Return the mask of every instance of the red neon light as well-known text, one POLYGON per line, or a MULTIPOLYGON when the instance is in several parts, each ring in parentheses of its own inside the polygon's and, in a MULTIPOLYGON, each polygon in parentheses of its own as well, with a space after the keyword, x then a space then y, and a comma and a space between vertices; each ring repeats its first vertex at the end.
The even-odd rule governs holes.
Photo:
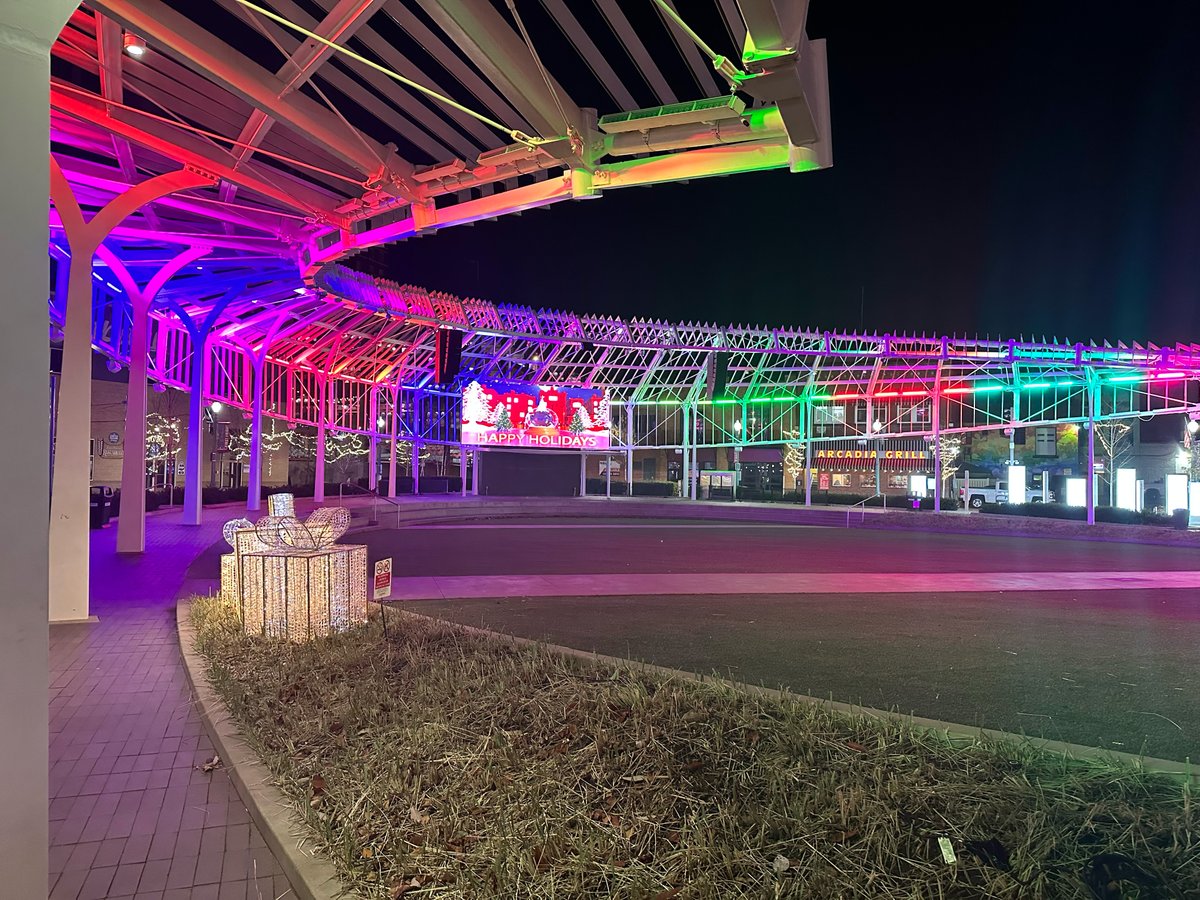
POLYGON ((905 391, 901 393, 901 397, 909 397, 926 396, 928 392, 921 390, 914 391, 905 391))
POLYGON ((832 395, 831 399, 836 400, 855 399, 859 399, 860 395, 853 393, 842 393, 832 395))
POLYGON ((942 391, 943 394, 963 394, 972 392, 973 388, 969 387, 957 387, 953 388, 948 388, 942 391))

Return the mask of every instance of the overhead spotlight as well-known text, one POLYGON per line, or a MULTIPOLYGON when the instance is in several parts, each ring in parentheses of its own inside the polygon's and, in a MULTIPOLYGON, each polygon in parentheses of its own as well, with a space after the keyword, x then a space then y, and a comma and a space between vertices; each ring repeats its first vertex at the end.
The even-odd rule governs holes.
POLYGON ((137 35, 130 32, 125 32, 123 39, 123 50, 130 56, 136 59, 143 58, 147 51, 147 47, 145 41, 137 35))
POLYGON ((109 372, 114 374, 120 372, 121 368, 121 364, 116 360, 112 359, 108 359, 106 363, 106 367, 109 372))
POLYGON ((222 403, 218 401, 213 401, 210 405, 211 410, 215 413, 221 413, 224 407, 222 403))
POLYGON ((1187 423, 1187 429, 1190 434, 1196 434, 1197 431, 1200 431, 1200 422, 1198 422, 1194 419, 1189 419, 1187 423))
POLYGON ((165 385, 160 382, 155 382, 152 386, 153 391, 157 393, 165 393, 167 389, 165 385))

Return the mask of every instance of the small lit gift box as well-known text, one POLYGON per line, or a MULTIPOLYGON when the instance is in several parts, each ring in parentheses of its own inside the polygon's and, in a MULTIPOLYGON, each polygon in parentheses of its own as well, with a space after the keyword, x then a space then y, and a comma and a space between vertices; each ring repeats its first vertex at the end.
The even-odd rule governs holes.
POLYGON ((302 641, 342 631, 367 621, 367 547, 360 545, 333 545, 314 549, 271 550, 248 553, 241 558, 241 612, 246 633, 302 641))

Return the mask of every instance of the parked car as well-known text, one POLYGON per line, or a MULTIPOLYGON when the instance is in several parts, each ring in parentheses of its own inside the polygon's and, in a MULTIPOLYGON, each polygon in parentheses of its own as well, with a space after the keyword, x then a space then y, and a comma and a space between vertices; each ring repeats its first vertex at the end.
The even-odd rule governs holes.
MULTIPOLYGON (((969 487, 969 496, 967 487, 960 487, 958 495, 960 502, 974 509, 981 509, 985 503, 1007 503, 1009 499, 1007 481, 997 481, 994 486, 983 487, 973 486, 969 487)), ((1043 495, 1039 492, 1032 493, 1027 491, 1027 503, 1043 503, 1043 495)), ((1049 501, 1053 502, 1055 498, 1053 492, 1049 492, 1049 501)))

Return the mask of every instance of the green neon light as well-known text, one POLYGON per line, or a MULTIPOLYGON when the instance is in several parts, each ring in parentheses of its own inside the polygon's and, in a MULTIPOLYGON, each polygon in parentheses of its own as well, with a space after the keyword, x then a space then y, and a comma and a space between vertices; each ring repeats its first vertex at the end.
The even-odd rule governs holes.
POLYGON ((1072 387, 1078 384, 1072 380, 1064 380, 1056 382, 1056 386, 1061 387, 1072 387))
POLYGON ((1054 386, 1052 382, 1038 382, 1021 385, 1022 389, 1042 389, 1049 388, 1054 386))
POLYGON ((1144 380, 1146 376, 1142 374, 1135 374, 1131 375, 1125 375, 1109 378, 1108 381, 1113 383, 1132 382, 1136 382, 1144 380))
POLYGON ((748 401, 750 403, 788 402, 794 402, 799 400, 800 398, 793 395, 777 395, 773 396, 768 396, 753 398, 748 401))
POLYGON ((988 393, 1006 390, 1006 385, 985 385, 974 388, 974 393, 988 393))

